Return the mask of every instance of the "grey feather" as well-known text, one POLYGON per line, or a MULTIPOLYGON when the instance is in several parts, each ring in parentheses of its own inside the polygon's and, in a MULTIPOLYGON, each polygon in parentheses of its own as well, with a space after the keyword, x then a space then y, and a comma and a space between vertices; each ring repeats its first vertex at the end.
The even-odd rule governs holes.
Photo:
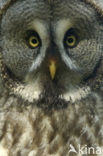
MULTIPOLYGON (((70 145, 74 146, 77 151, 78 149, 78 145, 93 147, 99 146, 102 150, 103 146, 103 0, 56 0, 52 1, 46 0, 0 0, 0 50, 0 156, 75 156, 75 153, 69 153, 69 149, 70 145)), ((94 156, 92 150, 90 154, 94 156)), ((85 156, 89 156, 86 152, 85 156)))

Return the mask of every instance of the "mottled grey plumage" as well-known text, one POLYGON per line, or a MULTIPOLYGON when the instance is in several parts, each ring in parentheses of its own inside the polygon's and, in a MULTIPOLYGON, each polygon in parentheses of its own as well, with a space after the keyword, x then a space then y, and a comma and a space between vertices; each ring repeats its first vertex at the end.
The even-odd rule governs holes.
MULTIPOLYGON (((103 150, 103 0, 53 0, 21 0, 0 0, 0 61, 0 156, 77 156, 84 155, 77 153, 69 152, 70 145, 74 146, 78 152, 78 145, 92 147, 96 148, 98 146, 103 150), (56 74, 52 78, 51 69, 52 68, 54 72, 54 66, 56 67, 56 74), (56 63, 51 67, 50 66, 50 60, 56 63), (34 36, 34 40, 30 39, 34 36)), ((90 155, 93 155, 92 150, 90 155)), ((84 154, 87 156, 90 154, 84 154)))

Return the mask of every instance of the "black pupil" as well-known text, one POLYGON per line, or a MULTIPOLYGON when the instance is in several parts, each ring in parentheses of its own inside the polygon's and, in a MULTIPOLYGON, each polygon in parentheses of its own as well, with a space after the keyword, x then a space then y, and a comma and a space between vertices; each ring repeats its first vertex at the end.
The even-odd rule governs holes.
POLYGON ((36 39, 32 39, 32 43, 35 44, 37 43, 37 40, 36 39))
POLYGON ((73 38, 69 38, 68 41, 70 43, 74 42, 73 41, 73 38))

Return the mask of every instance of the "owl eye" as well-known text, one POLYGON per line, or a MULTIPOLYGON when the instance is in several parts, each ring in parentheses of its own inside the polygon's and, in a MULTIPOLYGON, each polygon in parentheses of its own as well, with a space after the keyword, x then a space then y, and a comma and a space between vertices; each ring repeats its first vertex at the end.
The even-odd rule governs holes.
POLYGON ((78 41, 78 36, 73 28, 71 28, 66 34, 64 40, 64 46, 66 47, 73 48, 77 45, 78 41))
POLYGON ((27 37, 26 38, 27 44, 29 47, 29 48, 33 49, 39 47, 41 45, 41 41, 39 36, 36 32, 32 31, 28 31, 27 33, 27 37))
POLYGON ((29 45, 31 48, 35 48, 39 46, 39 41, 37 37, 35 36, 30 36, 29 39, 29 45))
POLYGON ((70 47, 74 47, 76 43, 76 36, 70 35, 72 36, 68 36, 66 41, 66 45, 70 47))

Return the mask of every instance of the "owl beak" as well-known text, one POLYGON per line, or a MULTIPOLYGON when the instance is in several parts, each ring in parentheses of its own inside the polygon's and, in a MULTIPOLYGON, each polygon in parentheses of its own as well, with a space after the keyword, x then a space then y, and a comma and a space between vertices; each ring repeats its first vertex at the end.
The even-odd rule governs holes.
POLYGON ((55 79, 56 69, 56 60, 52 59, 50 59, 49 63, 49 67, 50 75, 53 81, 54 77, 55 79))

